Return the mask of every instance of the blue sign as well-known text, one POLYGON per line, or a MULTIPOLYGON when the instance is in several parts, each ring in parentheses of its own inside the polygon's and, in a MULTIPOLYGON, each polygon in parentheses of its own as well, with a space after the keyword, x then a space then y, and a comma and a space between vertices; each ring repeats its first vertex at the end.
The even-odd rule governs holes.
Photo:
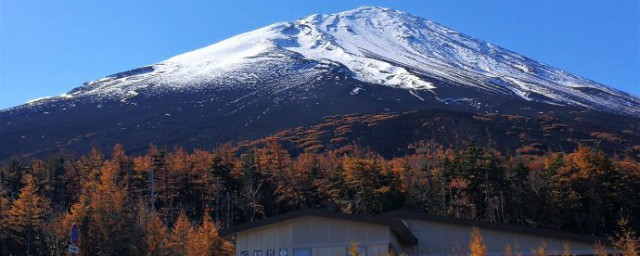
POLYGON ((74 223, 71 228, 70 235, 70 240, 73 245, 76 245, 78 242, 79 234, 79 230, 78 225, 74 223))

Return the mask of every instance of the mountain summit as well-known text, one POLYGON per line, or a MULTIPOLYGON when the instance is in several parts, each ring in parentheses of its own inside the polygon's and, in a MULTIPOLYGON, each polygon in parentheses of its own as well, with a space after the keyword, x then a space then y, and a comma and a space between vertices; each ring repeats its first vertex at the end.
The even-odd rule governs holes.
MULTIPOLYGON (((22 153, 47 152, 61 148, 87 148, 86 144, 125 141, 142 148, 148 143, 208 145, 231 140, 256 138, 283 129, 317 122, 325 116, 358 113, 400 112, 436 108, 448 108, 458 111, 533 115, 543 112, 596 111, 636 117, 640 116, 640 99, 629 94, 557 69, 502 48, 457 32, 431 21, 404 12, 378 7, 363 7, 335 14, 314 14, 295 21, 276 23, 152 65, 111 75, 85 84, 63 95, 38 99, 0 112, 0 132, 2 145, 16 145, 22 153), (53 131, 46 129, 51 125, 58 127, 53 131)), ((0 157, 11 153, 4 149, 0 157)))
POLYGON ((151 83, 158 90, 197 87, 230 79, 238 79, 240 83, 271 76, 276 69, 295 73, 329 65, 340 65, 347 68, 350 76, 364 82, 408 90, 413 93, 417 91, 429 91, 439 100, 437 81, 445 81, 461 87, 468 87, 490 94, 512 95, 526 100, 561 105, 577 106, 636 116, 640 115, 640 100, 628 94, 552 67, 483 41, 462 34, 431 21, 399 11, 377 7, 361 7, 357 9, 334 14, 317 14, 308 16, 293 22, 282 22, 230 38, 210 46, 177 56, 151 66, 109 76, 92 82, 71 92, 63 97, 91 95, 126 97, 137 94, 137 90, 148 88, 151 83), (309 65, 294 67, 301 60, 309 65))

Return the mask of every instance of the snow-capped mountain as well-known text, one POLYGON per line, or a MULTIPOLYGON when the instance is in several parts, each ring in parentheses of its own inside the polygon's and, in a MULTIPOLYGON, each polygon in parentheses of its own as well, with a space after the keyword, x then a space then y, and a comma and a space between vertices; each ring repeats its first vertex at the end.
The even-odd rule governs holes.
POLYGON ((291 86, 297 86, 296 81, 315 78, 316 72, 308 72, 323 66, 336 65, 345 66, 353 78, 369 83, 404 89, 410 92, 427 91, 434 94, 437 100, 443 100, 432 80, 446 81, 493 94, 513 95, 529 101, 538 101, 552 104, 577 106, 638 116, 640 112, 640 99, 620 91, 568 73, 483 41, 464 35, 431 21, 399 11, 376 7, 362 7, 357 9, 329 15, 312 15, 293 22, 281 22, 260 29, 236 36, 210 46, 177 56, 150 66, 109 76, 92 82, 61 96, 62 98, 89 96, 128 98, 137 95, 139 90, 148 88, 154 91, 181 90, 233 81, 242 85, 252 84, 253 80, 267 78, 274 75, 274 71, 296 76, 291 86), (305 65, 296 65, 300 59, 305 61, 305 65))
POLYGON ((623 115, 635 120, 640 116, 640 98, 557 69, 518 54, 457 32, 431 21, 404 12, 378 7, 362 7, 357 9, 334 14, 311 15, 295 21, 276 23, 155 64, 111 75, 85 84, 59 96, 36 99, 20 106, 0 111, 0 144, 9 146, 0 149, 0 158, 22 153, 47 153, 63 148, 83 150, 94 144, 108 145, 117 142, 126 142, 134 149, 147 147, 149 142, 188 146, 210 146, 230 140, 249 139, 267 135, 281 129, 314 123, 326 116, 359 113, 402 112, 435 108, 446 108, 458 111, 493 113, 514 113, 532 115, 550 111, 564 113, 586 111, 623 115))

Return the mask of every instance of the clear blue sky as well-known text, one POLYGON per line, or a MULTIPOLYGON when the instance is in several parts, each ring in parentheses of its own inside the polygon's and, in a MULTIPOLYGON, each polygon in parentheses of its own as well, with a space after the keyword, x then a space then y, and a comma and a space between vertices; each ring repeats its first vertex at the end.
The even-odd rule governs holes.
POLYGON ((249 31, 279 21, 289 21, 314 13, 332 13, 355 8, 364 5, 374 5, 397 9, 430 19, 460 32, 490 42, 567 71, 640 96, 640 0, 607 1, 603 0, 517 0, 495 0, 435 1, 431 0, 377 1, 220 0, 212 1, 85 1, 42 1, 0 0, 0 109, 21 104, 30 99, 64 93, 88 81, 121 71, 161 61, 175 55, 199 48, 240 33, 249 31))

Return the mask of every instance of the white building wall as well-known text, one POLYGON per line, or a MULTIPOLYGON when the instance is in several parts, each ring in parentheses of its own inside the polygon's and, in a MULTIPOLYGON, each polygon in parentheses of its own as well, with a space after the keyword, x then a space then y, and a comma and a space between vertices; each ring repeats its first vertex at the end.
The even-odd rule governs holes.
MULTIPOLYGON (((367 256, 388 255, 389 245, 400 250, 411 251, 411 248, 400 248, 400 244, 390 230, 388 226, 368 223, 331 218, 312 216, 305 216, 236 233, 236 249, 237 255, 247 251, 249 256, 253 256, 256 250, 261 251, 261 256, 268 256, 266 251, 271 250, 278 256, 281 249, 287 250, 287 256, 292 256, 294 249, 309 249, 313 256, 322 255, 347 255, 347 249, 356 241, 362 249, 366 248, 367 256)), ((468 251, 471 227, 472 226, 414 219, 404 219, 408 227, 414 234, 418 240, 416 251, 420 256, 441 255, 466 255, 468 251)), ((525 255, 533 255, 532 251, 545 243, 548 254, 562 254, 565 243, 569 243, 571 254, 593 254, 594 244, 582 241, 575 241, 546 237, 496 229, 480 228, 480 232, 487 247, 489 255, 504 255, 504 249, 506 245, 510 245, 514 252, 521 252, 525 255)))
POLYGON ((293 249, 311 248, 312 255, 347 255, 347 248, 357 242, 360 247, 366 248, 367 256, 387 255, 390 242, 390 229, 386 226, 360 222, 312 216, 307 216, 236 233, 236 255, 241 255, 242 252, 248 252, 250 256, 254 256, 254 251, 259 250, 262 256, 266 256, 266 250, 274 250, 277 256, 280 249, 286 249, 289 256, 293 255, 293 249))
MULTIPOLYGON (((411 219, 405 219, 409 227, 418 239, 418 250, 420 256, 443 255, 464 255, 468 253, 470 237, 471 227, 466 225, 445 223, 411 219)), ((565 243, 568 243, 572 254, 593 254, 594 251, 593 244, 581 241, 576 241, 545 237, 494 229, 480 228, 480 232, 484 242, 487 246, 488 255, 504 255, 504 249, 508 244, 512 248, 515 255, 516 249, 524 255, 533 255, 532 251, 545 243, 548 254, 562 254, 565 243)))

